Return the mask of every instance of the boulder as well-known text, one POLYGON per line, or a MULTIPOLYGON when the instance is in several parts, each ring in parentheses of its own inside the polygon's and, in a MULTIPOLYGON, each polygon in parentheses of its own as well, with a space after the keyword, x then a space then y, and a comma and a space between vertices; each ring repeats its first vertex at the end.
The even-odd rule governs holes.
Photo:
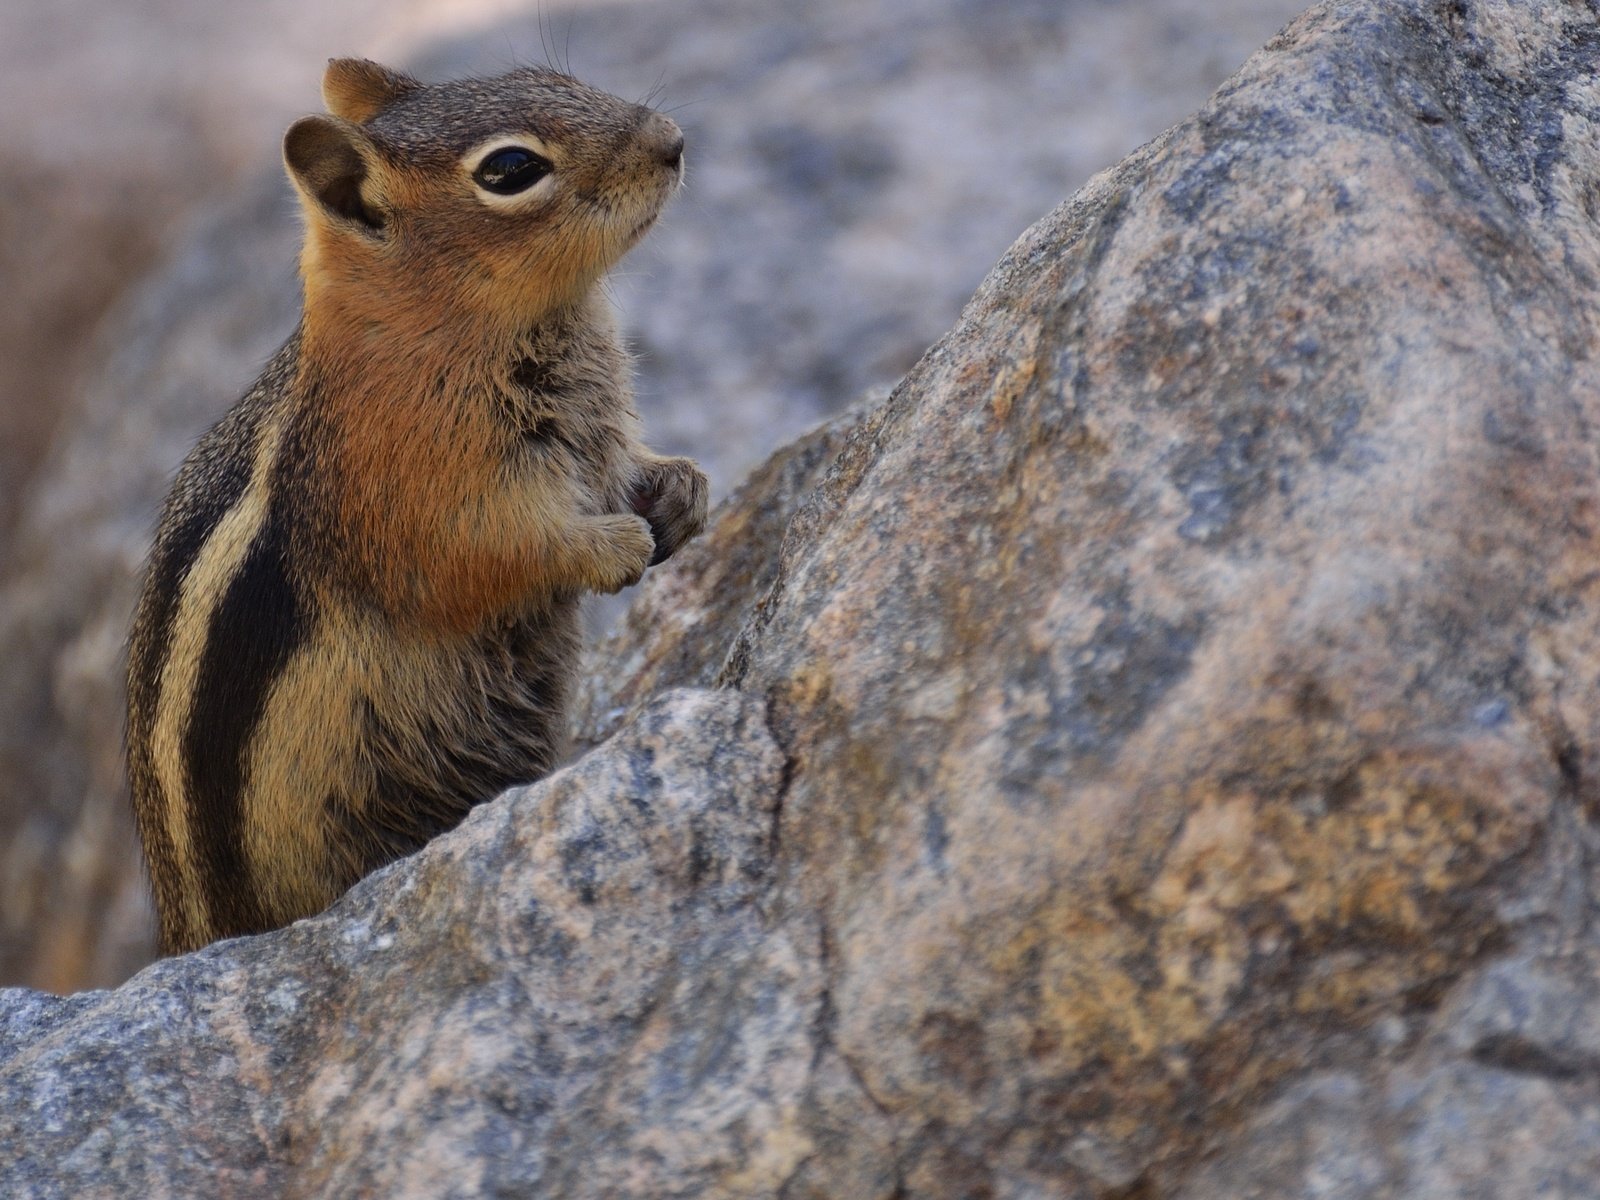
MULTIPOLYGON (((541 10, 430 50, 415 67, 430 78, 500 70, 546 51, 599 85, 637 96, 658 79, 690 139, 689 187, 611 283, 640 357, 641 404, 655 445, 701 458, 722 491, 779 445, 855 401, 869 384, 893 382, 951 322, 983 273, 1019 230, 1094 171, 1186 113, 1304 0, 1226 0, 1198 13, 1184 0, 1129 3, 938 0, 824 0, 778 8, 732 0, 637 1, 541 10)), ((190 212, 169 261, 118 303, 86 357, 95 367, 64 408, 58 440, 25 501, 10 555, 0 550, 0 890, 0 980, 61 990, 120 982, 153 956, 151 923, 121 775, 121 650, 157 507, 188 447, 245 387, 295 321, 298 221, 276 157, 279 130, 316 101, 316 75, 327 52, 386 53, 498 0, 453 0, 401 12, 369 0, 302 13, 306 0, 271 0, 238 25, 209 21, 203 70, 143 86, 109 60, 145 47, 91 21, 90 63, 58 77, 92 81, 54 116, 90 142, 67 157, 99 166, 93 182, 72 178, 79 203, 111 205, 118 221, 190 212), (124 124, 147 123, 153 85, 163 112, 198 113, 189 123, 163 116, 161 138, 139 139, 124 124), (230 166, 202 172, 196 122, 227 146, 230 166), (109 168, 131 151, 162 189, 153 195, 109 168), (218 202, 216 180, 240 177, 244 160, 261 173, 218 202), (94 121, 96 109, 116 108, 116 122, 94 121)), ((72 266, 80 254, 99 271, 111 260, 82 219, 31 240, 18 253, 48 259, 101 302, 100 276, 72 266)), ((0 67, 25 46, 52 45, 81 12, 0 14, 0 67), (55 33, 6 41, 10 20, 55 33)), ((36 331, 20 334, 31 354, 57 368, 66 355, 36 331)), ((162 10, 193 46, 191 0, 169 0, 162 10)), ((6 463, 5 367, 0 371, 0 492, 14 483, 6 463)), ((39 293, 23 293, 12 306, 22 315, 51 309, 39 293)), ((53 394, 27 389, 27 412, 54 411, 53 394)), ((0 185, 20 160, 0 154, 0 185)))
POLYGON ((1559 0, 1331 0, 1307 14, 1246 65, 1198 114, 1102 175, 1013 245, 949 332, 884 401, 800 443, 723 509, 707 541, 649 581, 633 618, 592 654, 583 759, 538 786, 510 793, 313 921, 157 964, 117 991, 59 999, 12 991, 0 1064, 0 1181, 30 1195, 1064 1197, 1088 1200, 1591 1196, 1600 1177, 1600 877, 1600 570, 1597 317, 1600 16, 1559 0))

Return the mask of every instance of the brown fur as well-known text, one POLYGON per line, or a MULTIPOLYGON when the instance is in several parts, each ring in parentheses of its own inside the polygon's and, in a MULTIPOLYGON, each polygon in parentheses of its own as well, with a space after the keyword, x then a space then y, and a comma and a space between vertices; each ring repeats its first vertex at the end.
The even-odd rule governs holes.
POLYGON ((164 513, 129 649, 129 759, 134 801, 168 952, 275 926, 322 909, 365 872, 418 846, 505 786, 546 773, 562 753, 581 593, 621 589, 696 533, 704 522, 706 479, 689 460, 657 457, 640 442, 623 353, 597 281, 644 233, 679 180, 681 136, 670 120, 544 69, 431 86, 360 60, 336 60, 323 82, 330 115, 297 121, 285 137, 285 161, 306 210, 303 323, 258 383, 187 460, 164 513), (520 196, 496 197, 474 185, 474 164, 506 144, 529 146, 554 164, 550 177, 520 196))

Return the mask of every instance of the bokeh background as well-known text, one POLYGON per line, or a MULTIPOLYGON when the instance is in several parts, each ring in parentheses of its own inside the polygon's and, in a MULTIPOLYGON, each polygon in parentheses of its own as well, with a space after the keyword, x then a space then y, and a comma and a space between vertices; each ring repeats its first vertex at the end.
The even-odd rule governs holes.
POLYGON ((295 115, 317 109, 321 66, 330 55, 367 55, 435 79, 557 57, 587 81, 636 99, 653 90, 687 131, 689 186, 610 284, 638 356, 641 409, 658 448, 698 456, 721 493, 777 445, 903 372, 945 330, 994 261, 1019 234, 1088 178, 1190 111, 1305 4, 1297 0, 546 0, 536 7, 513 0, 11 0, 0 8, 0 680, 0 982, 64 990, 119 983, 152 956, 151 923, 121 775, 121 645, 156 507, 188 445, 237 396, 295 320, 295 212, 278 164, 278 137, 295 115))

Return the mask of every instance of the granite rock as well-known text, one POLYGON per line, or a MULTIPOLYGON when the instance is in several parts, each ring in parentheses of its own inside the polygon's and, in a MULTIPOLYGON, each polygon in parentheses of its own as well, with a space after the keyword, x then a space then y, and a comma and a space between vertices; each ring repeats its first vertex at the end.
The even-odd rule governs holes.
POLYGON ((753 900, 771 868, 773 812, 780 796, 782 758, 766 729, 760 702, 728 692, 679 691, 662 698, 607 747, 534 790, 509 794, 400 867, 372 875, 329 915, 293 926, 279 941, 305 968, 288 974, 259 940, 228 942, 150 967, 121 989, 44 1002, 39 992, 4 992, 3 1072, 31 1084, 28 1097, 0 1113, 0 1175, 7 1195, 386 1196, 629 1194, 649 1166, 709 1182, 750 1149, 781 1138, 804 1076, 821 987, 814 959, 764 932, 753 900), (624 1094, 611 1090, 614 1063, 630 1059, 648 1070, 649 1086, 624 1094), (666 1032, 687 1023, 698 1033, 658 1059, 666 1032), (432 1114, 430 1133, 412 1123, 418 1108, 432 1114), (153 1137, 188 1122, 189 1136, 153 1137))
POLYGON ((1252 58, 1197 115, 1102 174, 1013 245, 947 334, 887 397, 776 459, 713 524, 706 558, 685 554, 645 584, 639 613, 592 654, 585 757, 362 884, 324 917, 152 967, 116 992, 57 1000, 14 992, 0 1075, 0 1184, 36 1195, 206 1194, 1034 1198, 1085 1200, 1592 1196, 1600 1177, 1600 830, 1600 569, 1597 311, 1600 14, 1559 0, 1329 0, 1252 58))

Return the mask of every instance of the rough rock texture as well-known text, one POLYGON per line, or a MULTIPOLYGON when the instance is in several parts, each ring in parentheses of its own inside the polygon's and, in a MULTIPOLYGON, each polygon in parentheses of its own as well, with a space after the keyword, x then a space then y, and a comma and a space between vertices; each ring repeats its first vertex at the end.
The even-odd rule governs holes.
POLYGON ((1554 0, 1358 1, 1316 8, 1246 66, 1200 114, 1103 175, 1013 246, 949 334, 883 403, 773 462, 710 534, 726 571, 687 555, 647 587, 643 603, 698 612, 693 634, 671 621, 626 625, 594 660, 614 675, 588 706, 589 740, 621 730, 567 772, 478 812, 463 829, 365 883, 325 918, 153 967, 118 992, 58 1000, 17 992, 0 1086, 0 1189, 70 1197, 186 1190, 225 1195, 907 1197, 1427 1200, 1594 1195, 1600 1176, 1600 838, 1599 375, 1592 359, 1600 286, 1600 16, 1554 0), (839 441, 840 451, 789 520, 773 570, 759 562, 776 522, 762 494, 793 495, 839 441))
POLYGON ((92 1195, 118 1179, 116 1194, 287 1197, 583 1194, 597 1196, 657 1194, 644 1182, 658 1168, 709 1181, 756 1146, 781 1135, 803 1087, 822 986, 815 954, 765 930, 754 900, 769 874, 784 761, 766 729, 760 701, 728 692, 679 692, 660 700, 622 737, 541 787, 479 810, 452 838, 362 884, 332 915, 295 926, 281 938, 307 972, 290 976, 253 941, 233 942, 151 968, 118 992, 76 995, 50 1011, 33 992, 6 992, 4 1071, 36 1083, 28 1099, 0 1114, 0 1157, 6 1194, 92 1195), (652 1076, 650 1087, 619 1095, 612 1088, 618 1058, 632 1058, 652 1076), (202 1137, 151 1142, 147 1133, 186 1110, 202 1137), (97 1128, 85 1138, 85 1100, 93 1094, 97 1128))
MULTIPOLYGON (((660 79, 690 138, 689 186, 614 283, 639 349, 646 426, 661 448, 698 455, 724 488, 784 440, 856 400, 869 382, 892 383, 943 330, 1014 235, 1091 173, 1185 114, 1300 6, 1301 0, 1227 0, 1200 10, 1182 0, 1108 4, 1095 0, 820 0, 802 5, 753 5, 740 0, 607 3, 570 17, 557 5, 501 27, 437 51, 420 68, 433 77, 496 69, 549 49, 594 82, 637 95, 660 79)), ((393 4, 354 45, 329 30, 358 27, 366 1, 300 22, 292 0, 273 0, 257 15, 274 28, 230 54, 240 31, 185 15, 190 0, 161 0, 167 21, 225 39, 200 72, 163 83, 166 107, 187 112, 170 89, 192 86, 250 110, 235 126, 222 108, 205 108, 203 128, 236 133, 227 150, 265 169, 243 196, 198 220, 167 265, 119 306, 88 356, 100 366, 71 404, 62 435, 29 496, 11 560, 0 568, 0 980, 60 989, 119 982, 151 956, 150 925, 120 777, 120 652, 157 505, 187 447, 251 379, 295 319, 295 220, 276 162, 278 128, 315 97, 314 70, 332 50, 387 54, 399 32, 501 0, 393 4), (195 84, 223 63, 233 89, 195 84), (275 92, 266 87, 285 58, 297 63, 275 92)), ((84 115, 78 132, 140 146, 153 167, 175 145, 191 172, 207 139, 140 142, 122 124, 144 96, 130 79, 104 129, 84 115)), ((118 220, 170 208, 128 199, 146 194, 112 171, 118 220)), ((82 227, 51 236, 102 262, 82 227)), ((70 156, 111 170, 100 141, 70 156)), ((124 80, 97 58, 80 76, 124 80)), ((11 43, 0 15, 0 66, 11 43)))

